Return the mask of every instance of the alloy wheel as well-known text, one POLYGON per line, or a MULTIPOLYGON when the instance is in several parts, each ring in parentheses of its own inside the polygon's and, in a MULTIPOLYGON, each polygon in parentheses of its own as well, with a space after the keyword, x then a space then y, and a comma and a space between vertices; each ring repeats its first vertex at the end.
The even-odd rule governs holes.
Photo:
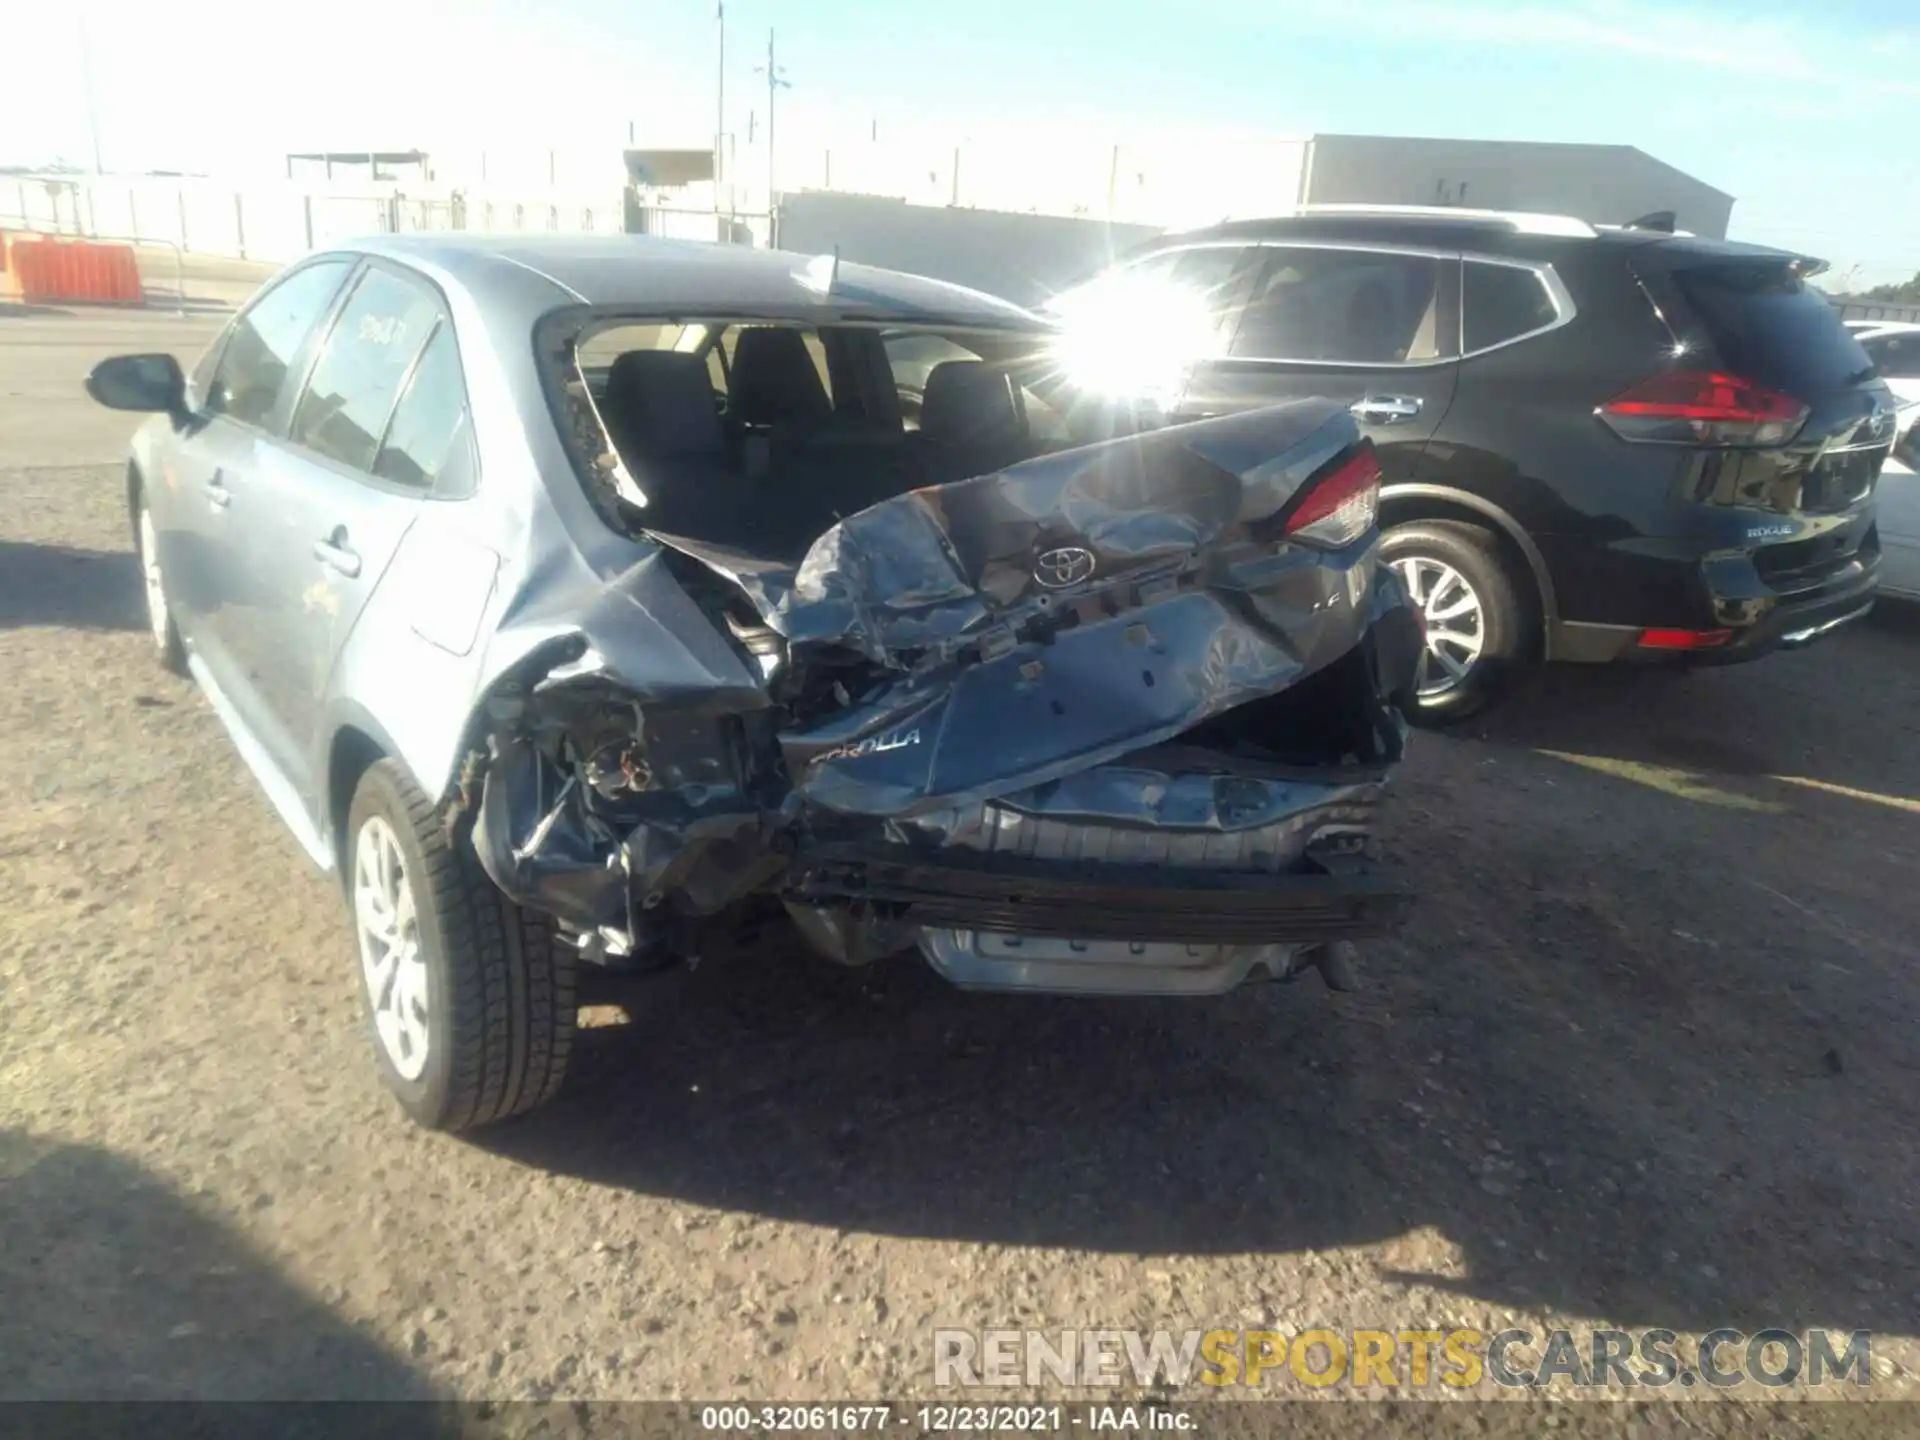
POLYGON ((417 1080, 425 1069, 429 1048, 428 968, 422 953, 414 894, 396 834, 386 820, 375 814, 363 823, 356 838, 353 889, 353 906, 363 971, 377 1035, 394 1070, 405 1081, 417 1080))
POLYGON ((1486 634, 1486 618, 1481 598, 1460 572, 1446 562, 1429 555, 1410 554, 1397 557, 1390 562, 1402 580, 1410 599, 1423 616, 1426 640, 1417 678, 1417 697, 1430 701, 1449 694, 1463 686, 1480 657, 1486 634))

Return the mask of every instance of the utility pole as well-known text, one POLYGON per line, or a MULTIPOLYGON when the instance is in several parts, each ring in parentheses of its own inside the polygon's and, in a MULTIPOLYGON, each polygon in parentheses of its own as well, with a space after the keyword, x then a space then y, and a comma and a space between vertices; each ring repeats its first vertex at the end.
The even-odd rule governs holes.
POLYGON ((763 73, 767 76, 768 94, 768 124, 767 128, 768 164, 768 210, 770 215, 774 208, 776 168, 775 127, 775 99, 779 89, 792 87, 775 59, 775 31, 769 28, 767 59, 764 66, 756 67, 756 73, 763 73))
POLYGON ((715 211, 720 209, 722 175, 723 171, 726 127, 725 112, 725 39, 724 0, 716 0, 717 46, 716 103, 717 104, 713 175, 715 211))
POLYGON ((90 40, 84 9, 78 15, 79 33, 87 114, 92 149, 94 173, 104 174, 90 40))

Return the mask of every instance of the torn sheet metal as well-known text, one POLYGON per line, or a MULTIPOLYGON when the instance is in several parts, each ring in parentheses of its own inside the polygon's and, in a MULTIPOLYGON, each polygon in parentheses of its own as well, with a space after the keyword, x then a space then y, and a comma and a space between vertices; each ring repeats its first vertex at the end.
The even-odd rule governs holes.
POLYGON ((1356 441, 1352 418, 1331 402, 1308 401, 1047 455, 994 474, 904 494, 830 528, 792 569, 662 537, 727 576, 750 598, 768 627, 787 639, 790 668, 825 654, 860 656, 872 665, 877 683, 837 715, 781 734, 785 767, 803 799, 838 812, 883 817, 1018 790, 1171 738, 1214 714, 1282 689, 1356 645, 1367 624, 1376 570, 1371 554, 1276 545, 1278 519, 1303 483, 1356 441), (1087 568, 1063 586, 1043 562, 1063 551, 1087 568))
MULTIPOLYGON (((1279 543, 1279 526, 1300 487, 1358 443, 1352 418, 1336 404, 1312 401, 1087 446, 882 502, 826 530, 797 565, 742 555, 677 537, 598 588, 557 587, 511 621, 565 646, 531 667, 494 740, 474 840, 485 868, 506 893, 583 931, 646 944, 677 914, 710 914, 753 893, 770 893, 804 837, 827 831, 921 846, 971 848, 1012 816, 1053 845, 1102 832, 1123 847, 1162 847, 1166 864, 1294 864, 1322 828, 1362 827, 1378 775, 1291 777, 1236 761, 1156 750, 1214 717, 1297 684, 1358 651, 1373 668, 1358 688, 1377 728, 1400 667, 1409 686, 1417 650, 1367 633, 1408 615, 1393 577, 1377 569, 1370 545, 1335 552, 1279 543)), ((912 931, 876 915, 798 904, 794 916, 823 949, 857 963, 912 943, 912 931)), ((1399 754, 1365 744, 1377 767, 1399 754)))

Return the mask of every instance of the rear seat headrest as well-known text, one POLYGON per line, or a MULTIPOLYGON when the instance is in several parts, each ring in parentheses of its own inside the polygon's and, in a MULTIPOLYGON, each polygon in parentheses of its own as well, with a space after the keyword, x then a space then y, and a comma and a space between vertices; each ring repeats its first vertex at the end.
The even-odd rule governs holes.
POLYGON ((832 406, 800 330, 755 325, 741 330, 736 340, 730 367, 729 388, 732 413, 741 424, 757 426, 820 420, 831 414, 832 406))
POLYGON ((920 433, 928 440, 942 444, 1010 443, 1026 440, 1027 422, 1011 377, 1002 369, 980 361, 948 361, 935 365, 925 381, 920 418, 920 433))
POLYGON ((609 370, 602 410, 609 432, 620 450, 645 457, 716 456, 724 454, 724 435, 706 362, 700 356, 672 351, 636 350, 618 355, 609 370))

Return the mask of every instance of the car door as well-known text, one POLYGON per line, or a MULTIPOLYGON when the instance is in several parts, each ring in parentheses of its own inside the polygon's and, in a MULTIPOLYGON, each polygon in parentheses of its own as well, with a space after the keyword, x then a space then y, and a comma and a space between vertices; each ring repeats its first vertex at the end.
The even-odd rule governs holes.
POLYGON ((1882 548, 1882 562, 1879 581, 1881 591, 1920 599, 1920 472, 1920 443, 1909 442, 1888 458, 1879 475, 1875 495, 1876 521, 1882 548))
POLYGON ((1878 587, 1884 592, 1920 599, 1920 328, 1886 331, 1863 338, 1860 343, 1894 398, 1896 406, 1896 440, 1893 452, 1880 471, 1875 493, 1876 524, 1883 554, 1878 587))
POLYGON ((1410 480, 1454 396, 1459 348, 1459 259, 1453 254, 1317 242, 1250 246, 1235 284, 1236 312, 1226 321, 1224 353, 1195 367, 1180 409, 1189 419, 1225 414, 1299 398, 1323 397, 1347 404, 1375 444, 1386 483, 1410 480))
POLYGON ((1860 341, 1861 349, 1867 353, 1901 409, 1902 434, 1917 423, 1915 415, 1920 409, 1920 328, 1875 333, 1860 341))
MULTIPOLYGON (((315 750, 324 693, 335 658, 417 514, 437 484, 463 485, 472 477, 471 459, 429 471, 419 458, 418 416, 400 409, 403 395, 441 393, 459 376, 452 329, 439 296, 425 280, 387 262, 367 262, 315 348, 305 379, 290 408, 285 438, 273 445, 250 479, 258 505, 271 516, 253 553, 261 611, 245 633, 243 659, 257 680, 290 781, 311 806, 321 785, 315 750)), ((471 449, 463 429, 457 444, 471 449)))
POLYGON ((302 360, 352 268, 350 258, 323 257, 290 270, 270 284, 233 322, 220 345, 197 366, 188 397, 191 413, 152 488, 158 547, 175 619, 202 672, 250 735, 271 747, 256 684, 242 658, 248 617, 256 609, 255 531, 271 518, 256 502, 238 503, 272 438, 302 360))

